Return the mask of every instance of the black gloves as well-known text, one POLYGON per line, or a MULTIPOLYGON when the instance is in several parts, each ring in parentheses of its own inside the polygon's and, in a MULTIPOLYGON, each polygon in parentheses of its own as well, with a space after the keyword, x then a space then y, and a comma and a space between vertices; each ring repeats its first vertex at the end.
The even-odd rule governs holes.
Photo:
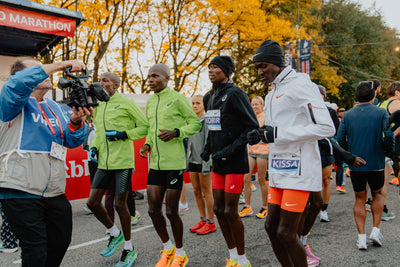
POLYGON ((274 141, 274 134, 276 130, 274 127, 266 125, 263 126, 257 129, 255 129, 247 133, 248 144, 253 145, 258 143, 261 141, 265 143, 273 143, 274 141))
POLYGON ((96 158, 97 152, 98 152, 97 148, 93 147, 90 149, 89 156, 90 160, 93 162, 97 163, 99 161, 96 158))
POLYGON ((206 146, 203 151, 200 156, 201 156, 202 160, 207 162, 209 160, 210 156, 210 154, 206 146))
POLYGON ((107 130, 106 133, 106 137, 109 141, 126 140, 128 137, 125 131, 120 132, 120 131, 111 130, 107 130))

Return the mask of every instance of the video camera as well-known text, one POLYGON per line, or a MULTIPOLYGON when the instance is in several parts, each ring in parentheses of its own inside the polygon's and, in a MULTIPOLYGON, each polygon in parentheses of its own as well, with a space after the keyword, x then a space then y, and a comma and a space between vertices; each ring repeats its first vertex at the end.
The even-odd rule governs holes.
POLYGON ((72 67, 66 67, 64 70, 66 75, 69 79, 62 77, 59 79, 58 86, 61 89, 72 88, 69 92, 69 99, 68 106, 77 108, 82 107, 96 107, 99 105, 98 100, 107 102, 110 98, 110 97, 106 89, 98 82, 90 84, 87 81, 90 77, 87 67, 84 72, 80 75, 74 75, 70 73, 72 67))

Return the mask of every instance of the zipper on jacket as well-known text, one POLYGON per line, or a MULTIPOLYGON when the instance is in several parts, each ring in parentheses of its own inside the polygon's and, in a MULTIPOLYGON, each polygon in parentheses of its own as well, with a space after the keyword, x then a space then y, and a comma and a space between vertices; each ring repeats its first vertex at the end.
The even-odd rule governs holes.
MULTIPOLYGON (((108 142, 106 137, 106 141, 105 139, 106 143, 107 150, 106 157, 106 168, 108 171, 108 165, 109 151, 109 147, 108 142)), ((108 102, 106 102, 105 107, 103 113, 103 125, 105 133, 106 133, 105 117, 107 105, 108 105, 108 102)))
POLYGON ((157 133, 159 132, 157 132, 158 126, 158 108, 160 100, 160 96, 158 95, 157 95, 158 101, 157 100, 156 111, 156 122, 155 137, 155 141, 157 150, 157 154, 158 158, 157 160, 158 170, 160 170, 160 156, 159 152, 158 143, 157 137, 158 137, 157 133))

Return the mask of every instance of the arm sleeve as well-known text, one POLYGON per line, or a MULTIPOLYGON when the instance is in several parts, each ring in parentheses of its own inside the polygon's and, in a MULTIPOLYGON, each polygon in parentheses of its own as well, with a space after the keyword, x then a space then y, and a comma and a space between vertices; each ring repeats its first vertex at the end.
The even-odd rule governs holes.
POLYGON ((240 134, 230 145, 226 146, 223 150, 224 155, 228 156, 232 154, 240 147, 241 147, 247 143, 247 133, 252 130, 259 128, 259 124, 255 114, 253 110, 246 94, 244 91, 241 90, 237 93, 232 96, 233 104, 236 108, 237 114, 240 114, 238 119, 242 124, 243 129, 240 134))
POLYGON ((132 101, 129 101, 129 113, 134 125, 137 127, 130 129, 126 131, 127 135, 130 140, 137 140, 142 138, 146 136, 148 132, 148 126, 149 128, 147 121, 141 111, 137 104, 132 101))
POLYGON ((335 128, 328 111, 317 89, 309 86, 307 88, 298 86, 301 90, 297 90, 297 94, 292 96, 292 103, 302 103, 299 107, 299 112, 303 112, 306 119, 305 123, 299 123, 285 127, 278 127, 277 129, 275 141, 276 144, 286 144, 287 142, 300 143, 308 141, 316 141, 323 138, 332 137, 335 133, 335 128))
POLYGON ((44 71, 40 65, 36 65, 25 69, 16 73, 15 75, 11 76, 5 84, 0 92, 0 120, 5 121, 10 121, 16 117, 22 110, 28 101, 31 94, 37 86, 39 84, 43 81, 49 77, 44 71))
POLYGON ((179 97, 180 104, 179 105, 182 116, 186 121, 186 125, 180 128, 179 127, 180 134, 180 138, 185 138, 195 134, 200 131, 201 127, 201 123, 197 116, 193 110, 188 100, 184 95, 180 94, 179 97))

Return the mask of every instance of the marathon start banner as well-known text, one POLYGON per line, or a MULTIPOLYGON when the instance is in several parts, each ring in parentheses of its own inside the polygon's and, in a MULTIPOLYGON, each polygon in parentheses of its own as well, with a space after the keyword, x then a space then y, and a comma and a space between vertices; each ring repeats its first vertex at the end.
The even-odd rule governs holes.
POLYGON ((76 21, 73 19, 57 17, 25 10, 18 9, 6 6, 0 5, 0 25, 15 28, 36 32, 55 35, 67 37, 73 37, 75 33, 76 21))

